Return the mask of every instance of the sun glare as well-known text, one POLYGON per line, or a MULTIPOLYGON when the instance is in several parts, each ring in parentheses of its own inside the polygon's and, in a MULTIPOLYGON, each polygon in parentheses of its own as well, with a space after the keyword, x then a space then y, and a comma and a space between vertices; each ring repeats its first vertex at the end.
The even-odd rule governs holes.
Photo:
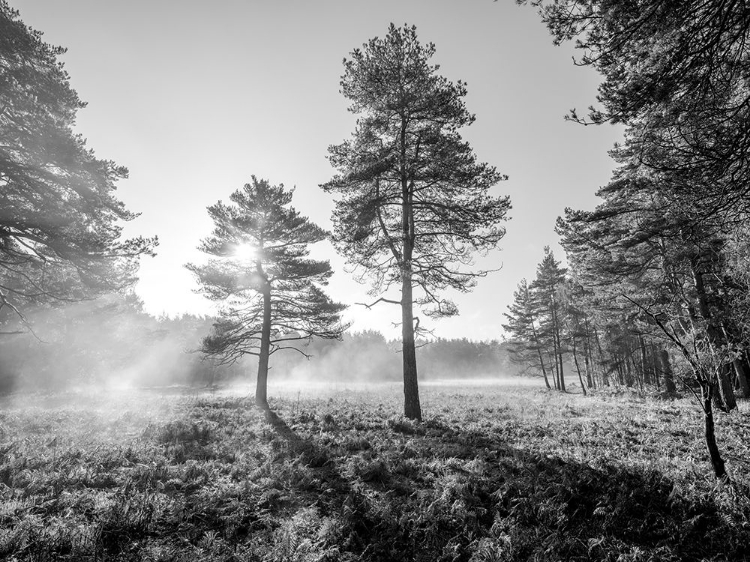
POLYGON ((235 257, 243 261, 252 261, 256 258, 257 254, 256 250, 254 246, 250 244, 240 244, 236 246, 234 253, 235 257))

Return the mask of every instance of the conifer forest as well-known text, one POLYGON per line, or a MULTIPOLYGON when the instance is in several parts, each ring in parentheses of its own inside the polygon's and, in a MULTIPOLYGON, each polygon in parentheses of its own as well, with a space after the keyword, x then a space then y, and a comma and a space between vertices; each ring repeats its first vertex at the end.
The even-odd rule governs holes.
MULTIPOLYGON (((495 81, 465 82, 427 18, 403 24, 394 3, 282 2, 290 29, 271 25, 271 3, 218 1, 214 7, 175 2, 96 7, 75 0, 46 9, 99 11, 108 17, 91 27, 77 15, 36 30, 40 15, 27 0, 0 0, 0 559, 14 561, 254 561, 263 562, 750 561, 750 226, 750 5, 740 0, 479 0, 471 3, 403 2, 418 11, 452 10, 458 41, 483 50, 460 62, 495 81), (499 106, 516 78, 493 68, 495 58, 532 56, 521 52, 490 53, 459 13, 479 9, 530 18, 553 54, 570 51, 565 70, 592 76, 591 107, 559 115, 565 130, 584 137, 610 127, 620 138, 608 152, 608 181, 577 188, 549 224, 536 224, 533 241, 512 238, 527 216, 513 160, 487 149, 483 139, 513 134, 502 128, 479 129, 486 111, 472 113, 473 102, 488 98, 499 106), (151 128, 88 128, 86 90, 114 116, 168 88, 168 79, 140 84, 131 61, 163 77, 182 71, 206 103, 183 113, 181 96, 143 116, 151 128), (304 116, 318 115, 341 124, 321 133, 315 158, 326 166, 300 182, 293 163, 310 157, 296 138, 263 136, 262 118, 305 128, 304 116), (241 132, 272 151, 237 155, 224 134, 202 134, 204 124, 238 124, 248 113, 258 128, 241 132), (305 102, 284 112, 259 103, 235 107, 232 84, 243 73, 253 81, 239 95, 302 96, 305 102), (201 187, 147 178, 139 163, 163 158, 200 179, 201 187), (298 21, 321 9, 339 32, 315 31, 314 45, 293 38, 298 21), (215 38, 247 43, 268 32, 279 36, 266 50, 248 49, 246 69, 215 38), (153 152, 148 137, 191 140, 206 158, 153 152), (71 25, 99 38, 101 52, 55 44, 71 25), (163 47, 142 55, 132 17, 146 22, 163 47), (322 96, 302 77, 329 75, 307 66, 338 64, 322 96), (140 93, 122 93, 103 76, 110 69, 128 75, 140 93), (503 253, 521 243, 536 266, 526 270, 503 253), (282 159, 289 176, 265 177, 270 152, 282 159), (190 297, 181 297, 169 264, 190 280, 190 297), (171 295, 182 308, 175 314, 149 294, 171 295), (145 199, 130 198, 130 184, 148 184, 145 199), (392 22, 368 33, 377 9, 392 22), (128 169, 107 154, 138 154, 128 169), (84 72, 83 60, 98 61, 102 75, 84 72), (176 251, 175 238, 189 239, 190 253, 176 251), (169 220, 143 222, 166 206, 169 220), (190 13, 190 37, 175 32, 190 13), (240 180, 227 170, 238 159, 244 174, 240 180), (198 191, 206 203, 192 214, 198 191), (175 114, 185 129, 166 125, 175 114), (341 55, 319 61, 326 48, 341 55)), ((531 186, 538 213, 569 190, 564 166, 550 183, 531 186)), ((531 120, 537 92, 525 92, 529 105, 502 109, 531 120)), ((542 149, 526 156, 539 168, 553 165, 542 149)), ((548 87, 546 101, 563 95, 548 87)))

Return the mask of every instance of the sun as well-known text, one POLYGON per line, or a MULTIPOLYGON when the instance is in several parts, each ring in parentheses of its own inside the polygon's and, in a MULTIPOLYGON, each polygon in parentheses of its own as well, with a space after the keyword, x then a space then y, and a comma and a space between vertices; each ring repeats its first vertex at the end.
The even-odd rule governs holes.
POLYGON ((251 262, 255 260, 257 256, 257 251, 254 245, 246 243, 236 245, 233 256, 244 262, 251 262))

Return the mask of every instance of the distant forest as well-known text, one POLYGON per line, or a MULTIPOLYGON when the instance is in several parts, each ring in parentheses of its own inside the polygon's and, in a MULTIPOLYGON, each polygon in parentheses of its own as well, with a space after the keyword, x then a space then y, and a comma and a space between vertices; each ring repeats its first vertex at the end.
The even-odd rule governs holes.
MULTIPOLYGON (((141 302, 134 296, 114 295, 94 301, 75 303, 57 309, 41 308, 26 315, 35 331, 0 340, 0 390, 5 393, 23 390, 53 391, 93 384, 132 385, 137 387, 188 385, 198 388, 210 386, 254 381, 257 370, 257 357, 249 355, 235 362, 222 364, 214 358, 203 355, 200 351, 202 340, 211 329, 215 319, 187 314, 177 317, 154 317, 143 311, 141 302)), ((364 383, 401 380, 400 341, 388 341, 379 331, 345 332, 340 340, 314 338, 309 342, 296 343, 301 352, 290 351, 275 355, 271 364, 271 380, 331 381, 364 383)), ((430 343, 421 342, 418 351, 422 379, 484 377, 502 377, 518 373, 518 368, 510 362, 506 343, 437 338, 430 343)))

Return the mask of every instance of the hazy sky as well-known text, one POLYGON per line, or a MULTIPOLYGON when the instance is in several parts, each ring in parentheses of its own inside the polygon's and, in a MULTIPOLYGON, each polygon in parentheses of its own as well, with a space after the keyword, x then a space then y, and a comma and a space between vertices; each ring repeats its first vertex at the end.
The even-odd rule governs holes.
MULTIPOLYGON (((532 279, 546 244, 562 257, 552 228, 565 207, 593 208, 594 192, 609 179, 613 163, 606 154, 622 133, 614 127, 583 127, 562 120, 571 107, 583 110, 594 102, 599 77, 592 71, 572 65, 572 46, 555 47, 533 8, 516 6, 512 0, 367 0, 215 0, 211 2, 183 0, 9 0, 25 23, 43 32, 45 41, 68 48, 63 58, 74 88, 89 105, 79 113, 77 128, 99 156, 129 167, 131 178, 120 183, 119 195, 131 210, 143 213, 126 228, 126 235, 159 235, 158 257, 143 260, 137 291, 152 314, 209 313, 209 303, 192 292, 196 285, 183 264, 203 259, 195 247, 212 229, 205 208, 244 185, 253 175, 296 188, 294 206, 328 229, 333 200, 317 187, 334 174, 326 158, 328 145, 340 143, 352 134, 355 122, 339 89, 343 58, 371 38, 385 35, 389 23, 416 25, 421 41, 436 43, 435 61, 446 78, 468 82, 467 107, 478 119, 462 133, 480 158, 510 177, 495 192, 510 195, 513 207, 501 249, 478 261, 479 266, 502 269, 481 280, 473 293, 452 295, 460 309, 459 317, 429 323, 439 337, 499 338, 505 310, 521 277, 532 279)), ((368 301, 367 287, 355 283, 329 245, 320 247, 315 254, 329 256, 336 271, 328 291, 345 304, 368 301)), ((374 327, 392 336, 400 314, 396 306, 382 305, 371 312, 354 305, 348 313, 356 331, 374 327)))

